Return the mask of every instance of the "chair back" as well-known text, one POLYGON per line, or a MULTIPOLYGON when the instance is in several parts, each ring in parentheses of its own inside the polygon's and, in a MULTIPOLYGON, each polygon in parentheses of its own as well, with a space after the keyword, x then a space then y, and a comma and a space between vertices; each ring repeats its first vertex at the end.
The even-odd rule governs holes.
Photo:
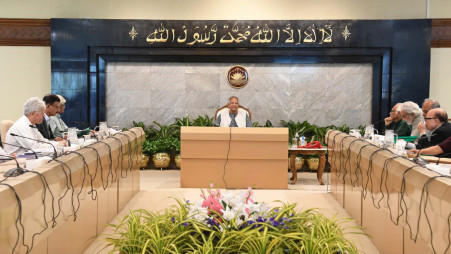
POLYGON ((1 141, 6 142, 6 135, 8 131, 13 124, 14 122, 10 120, 2 120, 0 123, 0 133, 1 141))
MULTIPOLYGON (((228 104, 225 105, 218 109, 216 111, 214 120, 216 121, 217 118, 220 113, 222 113, 223 110, 228 110, 228 104)), ((244 107, 240 105, 239 106, 238 110, 240 111, 244 111, 243 110, 248 114, 250 120, 252 121, 251 114, 250 110, 249 109, 244 107)))

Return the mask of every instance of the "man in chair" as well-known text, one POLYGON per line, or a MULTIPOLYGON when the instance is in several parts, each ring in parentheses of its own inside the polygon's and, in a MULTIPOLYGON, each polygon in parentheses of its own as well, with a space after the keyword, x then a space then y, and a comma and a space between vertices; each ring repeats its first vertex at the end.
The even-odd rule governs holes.
POLYGON ((44 113, 44 117, 41 124, 36 124, 37 128, 44 138, 51 140, 56 139, 54 140, 60 141, 63 139, 60 137, 55 137, 50 127, 51 116, 55 116, 59 111, 60 105, 60 100, 58 96, 54 94, 48 94, 43 97, 43 101, 45 102, 46 107, 44 113))
POLYGON ((230 110, 225 110, 219 111, 215 122, 215 125, 222 127, 252 127, 252 123, 250 120, 249 116, 245 110, 239 110, 239 101, 237 97, 235 96, 230 96, 228 104, 228 109, 230 110))

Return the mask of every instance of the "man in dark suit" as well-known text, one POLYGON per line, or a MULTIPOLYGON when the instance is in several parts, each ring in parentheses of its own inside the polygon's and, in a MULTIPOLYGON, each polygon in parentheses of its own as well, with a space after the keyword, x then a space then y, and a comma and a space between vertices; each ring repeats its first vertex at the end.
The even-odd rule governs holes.
POLYGON ((36 124, 37 128, 44 138, 51 140, 55 139, 55 140, 59 141, 63 139, 58 137, 55 138, 52 132, 49 124, 50 118, 50 116, 54 116, 59 112, 60 104, 60 100, 58 96, 54 94, 48 94, 43 97, 43 101, 45 102, 46 107, 44 113, 44 118, 41 124, 36 124))
POLYGON ((425 126, 419 128, 420 134, 421 136, 418 142, 417 149, 423 149, 432 146, 437 145, 441 143, 451 136, 451 125, 448 121, 448 116, 445 110, 441 108, 436 108, 431 110, 426 114, 425 121, 425 126), (426 137, 426 129, 431 131, 431 135, 426 137))

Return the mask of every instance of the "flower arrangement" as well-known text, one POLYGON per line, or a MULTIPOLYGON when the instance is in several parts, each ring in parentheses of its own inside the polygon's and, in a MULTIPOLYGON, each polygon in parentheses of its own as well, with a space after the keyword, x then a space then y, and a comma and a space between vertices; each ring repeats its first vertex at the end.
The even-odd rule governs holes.
MULTIPOLYGON (((301 212, 295 210, 295 204, 282 203, 280 207, 270 207, 264 203, 256 202, 251 188, 237 193, 233 191, 222 191, 211 185, 209 189, 201 192, 201 199, 194 202, 177 200, 177 204, 167 209, 162 214, 140 209, 131 212, 116 224, 110 225, 115 228, 115 234, 106 237, 107 246, 113 246, 112 252, 118 251, 124 253, 270 253, 358 253, 356 246, 350 241, 345 238, 342 230, 343 224, 351 220, 346 218, 335 218, 329 219, 313 209, 306 210, 301 212)), ((363 233, 359 227, 354 233, 363 233)))

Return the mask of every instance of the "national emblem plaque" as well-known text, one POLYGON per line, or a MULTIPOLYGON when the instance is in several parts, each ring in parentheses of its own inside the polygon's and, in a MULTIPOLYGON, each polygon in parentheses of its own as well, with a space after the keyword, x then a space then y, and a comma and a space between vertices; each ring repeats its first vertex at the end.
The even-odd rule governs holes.
POLYGON ((236 65, 231 68, 228 72, 227 78, 229 83, 231 87, 238 89, 243 88, 248 82, 248 73, 246 69, 244 67, 236 65))

